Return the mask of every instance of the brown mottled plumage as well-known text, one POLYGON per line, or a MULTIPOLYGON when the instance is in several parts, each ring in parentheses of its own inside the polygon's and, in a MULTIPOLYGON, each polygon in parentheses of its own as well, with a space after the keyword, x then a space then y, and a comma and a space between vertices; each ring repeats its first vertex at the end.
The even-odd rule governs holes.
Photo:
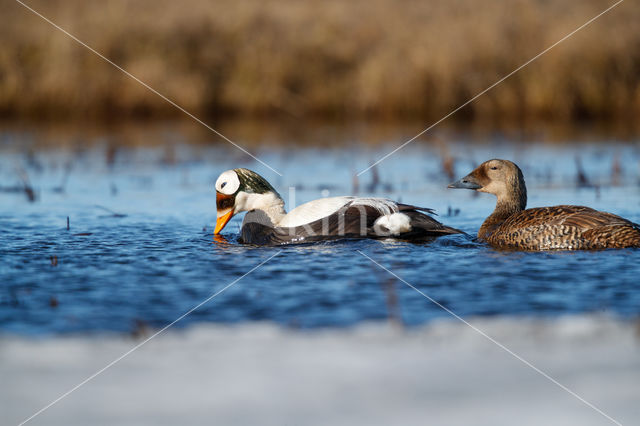
POLYGON ((527 196, 524 178, 520 169, 512 161, 493 159, 482 164, 467 176, 448 186, 452 188, 462 188, 471 189, 496 195, 497 201, 495 211, 483 222, 477 237, 495 247, 526 250, 568 250, 640 247, 640 225, 610 213, 598 211, 587 207, 566 205, 526 209, 527 196))

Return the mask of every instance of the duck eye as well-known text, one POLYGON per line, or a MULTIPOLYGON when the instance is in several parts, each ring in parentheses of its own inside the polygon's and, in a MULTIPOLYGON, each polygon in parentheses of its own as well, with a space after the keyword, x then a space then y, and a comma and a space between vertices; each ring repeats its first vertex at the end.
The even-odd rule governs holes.
POLYGON ((224 188, 227 183, 228 182, 223 182, 220 187, 221 189, 224 188))
POLYGON ((497 170, 499 168, 496 166, 494 166, 489 169, 493 170, 497 170))

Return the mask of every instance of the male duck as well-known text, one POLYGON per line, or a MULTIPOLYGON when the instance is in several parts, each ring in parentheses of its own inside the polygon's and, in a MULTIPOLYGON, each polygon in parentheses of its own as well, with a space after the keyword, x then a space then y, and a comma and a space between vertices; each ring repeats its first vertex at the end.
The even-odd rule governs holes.
POLYGON ((238 213, 247 211, 241 229, 240 242, 259 245, 318 241, 341 238, 368 238, 395 237, 403 239, 421 239, 449 234, 462 233, 459 230, 443 225, 425 213, 432 213, 431 209, 397 203, 386 199, 345 196, 318 199, 299 206, 287 214, 284 208, 284 201, 274 188, 262 177, 253 171, 242 168, 224 171, 216 181, 217 220, 214 234, 219 234, 231 218, 238 213))
POLYGON ((640 225, 634 223, 618 216, 586 207, 567 205, 526 209, 527 195, 524 177, 519 167, 511 161, 494 159, 483 163, 467 176, 449 185, 449 188, 465 188, 496 195, 497 201, 495 210, 484 222, 478 232, 478 238, 495 247, 502 248, 528 250, 568 250, 640 247, 640 225))

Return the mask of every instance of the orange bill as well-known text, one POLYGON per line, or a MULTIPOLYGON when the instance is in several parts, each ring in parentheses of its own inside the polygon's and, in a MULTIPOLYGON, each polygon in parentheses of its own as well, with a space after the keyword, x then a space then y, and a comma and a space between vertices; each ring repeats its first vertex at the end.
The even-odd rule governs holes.
POLYGON ((213 233, 218 235, 232 217, 233 217, 235 197, 234 195, 229 195, 221 193, 217 191, 216 192, 217 220, 215 229, 213 233))
POLYGON ((221 214, 218 215, 216 225, 214 232, 214 234, 219 234, 221 231, 226 225, 232 217, 233 215, 233 210, 231 209, 226 213, 219 215, 221 214))

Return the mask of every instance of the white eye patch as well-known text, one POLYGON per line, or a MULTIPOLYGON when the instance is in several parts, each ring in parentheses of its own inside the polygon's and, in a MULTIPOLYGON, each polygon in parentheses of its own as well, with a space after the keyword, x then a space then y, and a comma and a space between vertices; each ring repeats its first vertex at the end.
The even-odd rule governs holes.
POLYGON ((216 182, 215 187, 216 191, 226 195, 230 195, 235 194, 238 189, 240 185, 239 179, 235 171, 229 170, 222 173, 218 178, 216 182))

